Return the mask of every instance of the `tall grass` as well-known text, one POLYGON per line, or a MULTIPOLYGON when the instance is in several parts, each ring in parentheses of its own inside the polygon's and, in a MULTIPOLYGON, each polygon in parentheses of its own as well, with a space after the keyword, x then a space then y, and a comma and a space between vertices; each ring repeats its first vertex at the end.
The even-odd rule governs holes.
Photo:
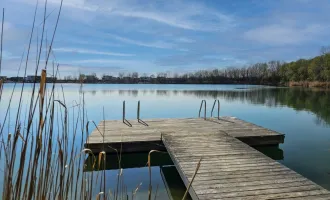
MULTIPOLYGON (((96 199, 116 199, 120 196, 124 196, 124 190, 111 195, 111 192, 105 193, 105 172, 101 175, 99 171, 84 173, 85 159, 87 154, 95 157, 92 151, 88 149, 82 149, 88 135, 86 128, 86 115, 85 104, 83 95, 79 96, 79 103, 74 107, 69 107, 65 101, 65 95, 57 91, 56 81, 47 84, 47 76, 58 77, 59 65, 52 62, 52 70, 47 70, 53 54, 52 47, 60 17, 63 1, 61 1, 50 43, 45 45, 46 37, 45 30, 47 14, 47 1, 45 1, 43 13, 43 20, 40 41, 37 42, 37 53, 34 72, 36 77, 41 69, 41 79, 39 84, 34 78, 31 90, 27 88, 24 80, 18 92, 15 83, 10 97, 6 96, 9 101, 1 126, 0 138, 1 142, 0 151, 1 170, 3 174, 0 179, 2 183, 2 199, 96 199), (12 124, 9 116, 14 100, 17 100, 14 122, 14 126, 10 129, 12 133, 6 132, 5 126, 12 124), (46 49, 44 65, 41 61, 43 49, 46 49), (27 97, 29 96, 27 109, 23 111, 27 97), (101 184, 97 183, 101 178, 101 184), (54 72, 50 75, 48 71, 54 72), (68 117, 72 115, 72 119, 68 117)), ((30 37, 25 56, 24 68, 23 73, 26 78, 32 43, 32 39, 37 32, 35 26, 38 4, 35 8, 30 37)), ((4 15, 3 11, 0 52, 0 73, 1 71, 4 15)), ((105 152, 100 152, 98 167, 105 162, 105 152)), ((2 97, 4 82, 0 79, 0 97, 2 97)), ((121 173, 118 177, 124 187, 121 173)), ((92 166, 96 167, 96 157, 92 166)), ((3 98, 0 98, 0 104, 3 104, 3 98)))
MULTIPOLYGON (((111 199, 115 200, 124 199, 134 199, 142 184, 141 183, 132 191, 130 195, 124 182, 124 173, 121 167, 121 149, 116 149, 105 145, 105 130, 98 130, 103 138, 103 150, 96 156, 89 148, 84 148, 84 144, 88 137, 90 122, 97 128, 95 122, 88 120, 85 106, 84 93, 79 93, 79 101, 71 106, 65 101, 63 86, 61 92, 55 78, 52 83, 47 83, 47 77, 58 77, 60 65, 51 60, 54 54, 52 48, 61 13, 63 1, 62 0, 56 16, 56 20, 49 44, 47 42, 45 31, 48 16, 47 11, 47 0, 44 3, 42 29, 40 38, 35 25, 38 3, 35 8, 31 31, 27 48, 23 53, 17 76, 19 75, 22 64, 24 77, 26 78, 33 37, 38 34, 37 51, 34 73, 35 77, 40 73, 41 77, 40 84, 35 78, 32 84, 32 89, 27 89, 25 79, 18 90, 15 83, 10 96, 4 97, 9 100, 3 120, 0 125, 0 162, 2 199, 42 199, 111 199), (117 153, 119 166, 115 188, 111 190, 106 187, 106 153, 105 148, 114 149, 117 153), (87 155, 93 157, 91 165, 93 170, 88 173, 84 172, 87 165, 85 161, 87 155), (46 49, 44 66, 41 61, 43 49, 46 49), (11 122, 10 111, 14 110, 14 122, 11 122), (5 125, 11 128, 6 132, 5 125), (15 108, 12 107, 16 99, 15 108), (24 100, 29 100, 26 105, 24 100), (27 107, 23 112, 23 106, 27 107)), ((3 9, 0 61, 0 76, 1 72, 4 15, 3 9)), ((152 191, 151 182, 150 157, 151 151, 148 156, 150 182, 149 183, 149 199, 151 199, 152 191)), ((0 104, 4 104, 2 94, 4 82, 0 79, 0 104)), ((157 196, 158 185, 155 194, 155 200, 157 196)))

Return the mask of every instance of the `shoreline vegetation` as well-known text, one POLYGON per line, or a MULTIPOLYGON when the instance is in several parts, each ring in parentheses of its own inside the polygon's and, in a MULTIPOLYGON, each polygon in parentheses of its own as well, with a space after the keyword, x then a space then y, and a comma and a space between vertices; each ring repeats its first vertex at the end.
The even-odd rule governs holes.
MULTIPOLYGON (((167 72, 163 72, 155 74, 151 74, 144 73, 140 75, 138 72, 125 73, 121 72, 116 75, 103 74, 102 76, 98 76, 96 73, 86 74, 81 73, 77 76, 68 75, 60 79, 52 77, 47 78, 47 82, 54 82, 54 78, 57 83, 97 83, 120 84, 240 84, 259 85, 282 86, 287 86, 291 87, 295 86, 306 87, 330 88, 330 47, 321 47, 321 55, 310 59, 300 59, 296 61, 287 63, 279 61, 273 61, 253 64, 246 67, 233 67, 222 69, 213 69, 203 70, 182 74, 167 72)), ((18 77, 8 77, 2 76, 0 79, 5 82, 40 82, 40 76, 29 75, 31 76, 18 77)))
POLYGON ((315 88, 330 88, 330 82, 326 82, 310 81, 311 82, 307 81, 292 82, 294 81, 288 83, 289 88, 290 87, 298 87, 315 88))
MULTIPOLYGON (((234 85, 261 85, 268 86, 289 87, 294 87, 315 88, 323 88, 327 89, 330 88, 330 82, 308 81, 292 81, 285 83, 280 83, 276 84, 270 83, 266 83, 258 84, 260 83, 242 82, 225 82, 221 83, 205 82, 187 82, 179 83, 175 81, 158 82, 157 80, 152 81, 148 82, 142 82, 120 81, 104 81, 100 80, 96 81, 90 81, 86 80, 82 83, 85 84, 201 84, 199 85, 208 84, 213 84, 234 85)), ((58 79, 60 80, 56 80, 55 84, 67 83, 76 84, 81 84, 81 81, 77 80, 64 80, 58 79)), ((4 81, 0 79, 0 85, 2 85, 5 83, 23 83, 23 81, 19 81, 17 82, 8 80, 4 81)), ((35 83, 33 82, 24 82, 27 83, 35 83)), ((245 89, 243 88, 236 88, 239 89, 245 89)), ((49 81, 46 82, 50 83, 49 81)))

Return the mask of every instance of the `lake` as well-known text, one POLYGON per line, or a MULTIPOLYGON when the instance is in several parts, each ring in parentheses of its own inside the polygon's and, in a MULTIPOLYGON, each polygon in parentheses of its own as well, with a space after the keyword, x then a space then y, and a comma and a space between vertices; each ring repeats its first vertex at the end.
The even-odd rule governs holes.
MULTIPOLYGON (((285 143, 276 148, 263 147, 257 149, 272 157, 288 167, 326 188, 330 190, 330 91, 298 88, 282 88, 248 85, 160 85, 138 84, 134 85, 124 84, 85 84, 81 89, 79 84, 63 84, 63 89, 57 84, 58 93, 63 90, 68 107, 72 107, 79 102, 79 95, 84 94, 88 120, 93 120, 98 124, 103 118, 103 109, 105 120, 122 119, 122 102, 126 100, 126 119, 136 119, 137 101, 141 101, 141 119, 160 118, 180 118, 197 117, 201 101, 205 99, 207 103, 207 113, 209 117, 214 99, 220 99, 220 116, 234 116, 256 124, 285 134, 285 143)), ((158 199, 180 199, 184 191, 180 178, 167 155, 158 155, 156 164, 152 169, 154 189, 158 186, 158 199)), ((148 187, 148 169, 144 167, 147 160, 147 154, 134 154, 124 156, 123 161, 125 180, 129 192, 142 182, 138 198, 142 199, 146 198, 148 187)), ((2 123, 12 89, 14 84, 5 84, 2 101, 0 105, 0 121, 2 123)), ((117 173, 116 166, 109 164, 107 172, 107 180, 109 187, 113 187, 113 181, 117 173)), ((10 111, 14 114, 18 100, 19 92, 18 90, 14 92, 14 98, 10 111)), ((23 99, 24 105, 28 104, 27 99, 23 99)), ((27 97, 30 91, 25 91, 27 97)), ((31 89, 31 84, 26 86, 31 89)), ((12 124, 7 128, 10 130, 12 124)))

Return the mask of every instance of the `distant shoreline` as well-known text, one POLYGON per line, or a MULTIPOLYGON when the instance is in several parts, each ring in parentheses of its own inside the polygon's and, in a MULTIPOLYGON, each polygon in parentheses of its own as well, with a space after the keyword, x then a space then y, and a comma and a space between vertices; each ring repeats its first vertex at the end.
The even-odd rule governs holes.
MULTIPOLYGON (((309 81, 294 82, 290 82, 283 84, 268 84, 248 83, 244 82, 230 83, 170 83, 161 83, 157 82, 149 83, 140 83, 120 82, 104 82, 100 81, 96 82, 86 82, 80 83, 76 81, 66 81, 58 80, 57 79, 56 84, 64 84, 62 83, 69 84, 118 84, 127 85, 131 84, 138 85, 144 85, 148 84, 155 85, 159 84, 160 85, 255 85, 264 86, 285 87, 293 87, 314 88, 330 88, 330 82, 321 82, 315 81, 307 82, 309 81)), ((9 81, 4 82, 7 83, 15 83, 15 82, 9 81)), ((27 83, 34 83, 32 82, 24 82, 27 83)), ((16 82, 18 83, 24 83, 22 82, 16 82)), ((50 83, 54 83, 52 82, 47 82, 50 83)), ((40 82, 35 82, 38 83, 40 82)))

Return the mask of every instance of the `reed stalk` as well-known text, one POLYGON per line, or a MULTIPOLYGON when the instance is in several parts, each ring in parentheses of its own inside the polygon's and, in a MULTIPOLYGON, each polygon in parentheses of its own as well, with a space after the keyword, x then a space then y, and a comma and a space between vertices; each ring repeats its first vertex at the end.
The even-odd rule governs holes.
POLYGON ((195 178, 195 176, 196 176, 201 164, 202 158, 203 157, 201 157, 197 165, 191 181, 190 182, 188 186, 182 199, 182 200, 186 200, 185 199, 187 196, 189 192, 189 190, 195 178))

